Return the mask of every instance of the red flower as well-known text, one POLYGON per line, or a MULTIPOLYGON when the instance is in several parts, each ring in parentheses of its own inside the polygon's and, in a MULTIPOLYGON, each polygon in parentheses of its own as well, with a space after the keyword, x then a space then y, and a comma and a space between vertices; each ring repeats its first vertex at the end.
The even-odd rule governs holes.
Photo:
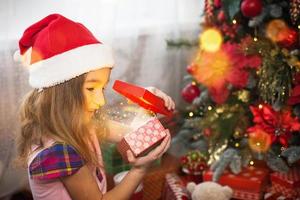
POLYGON ((248 81, 249 73, 247 68, 257 68, 261 65, 261 60, 259 56, 246 56, 238 44, 226 43, 222 45, 220 50, 216 52, 209 52, 201 51, 199 57, 195 61, 197 67, 192 74, 197 81, 201 83, 207 87, 212 98, 216 103, 224 103, 227 99, 229 95, 229 91, 228 88, 229 84, 237 88, 241 88, 245 87, 248 81))
POLYGON ((280 112, 276 112, 270 105, 266 104, 258 107, 256 107, 250 106, 253 116, 253 121, 255 124, 254 126, 249 128, 247 132, 255 132, 258 130, 263 130, 267 133, 271 135, 272 143, 276 142, 274 141, 278 141, 285 147, 287 147, 288 143, 289 138, 290 139, 292 131, 300 131, 300 124, 298 118, 296 117, 293 118, 291 115, 291 111, 289 110, 285 110, 280 112))

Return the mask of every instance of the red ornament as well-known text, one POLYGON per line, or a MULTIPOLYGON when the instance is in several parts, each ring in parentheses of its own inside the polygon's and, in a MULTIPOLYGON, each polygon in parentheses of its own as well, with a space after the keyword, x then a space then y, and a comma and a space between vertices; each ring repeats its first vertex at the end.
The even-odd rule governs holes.
POLYGON ((204 136, 209 137, 211 136, 212 132, 213 131, 209 128, 205 128, 203 131, 204 136))
POLYGON ((281 30, 278 35, 278 44, 282 47, 290 49, 296 47, 296 46, 298 42, 298 34, 295 30, 290 28, 286 28, 286 29, 281 30))
POLYGON ((186 69, 189 74, 193 74, 196 69, 197 65, 194 63, 190 63, 192 64, 188 65, 186 69))
POLYGON ((181 157, 181 164, 183 164, 183 165, 188 163, 188 158, 186 156, 182 156, 184 157, 181 157))
POLYGON ((191 83, 187 85, 186 85, 183 89, 181 93, 182 96, 185 101, 189 103, 192 103, 195 98, 199 96, 201 92, 199 88, 195 85, 191 83))
POLYGON ((224 10, 222 10, 218 13, 218 17, 217 17, 220 22, 224 22, 226 19, 225 13, 224 10))
POLYGON ((261 0, 244 0, 241 4, 241 9, 242 13, 245 17, 249 17, 249 18, 257 16, 261 13, 262 9, 262 4, 261 0))
POLYGON ((216 8, 220 8, 222 6, 221 2, 222 4, 221 0, 214 0, 214 5, 216 8))

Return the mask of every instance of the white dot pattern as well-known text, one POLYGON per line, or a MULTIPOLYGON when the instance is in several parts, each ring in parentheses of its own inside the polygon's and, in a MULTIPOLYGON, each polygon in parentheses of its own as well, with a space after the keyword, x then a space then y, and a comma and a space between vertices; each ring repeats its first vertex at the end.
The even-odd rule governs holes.
POLYGON ((124 138, 129 145, 135 156, 137 156, 145 151, 150 147, 163 139, 166 135, 165 129, 159 121, 158 119, 154 118, 153 118, 144 125, 139 128, 135 131, 126 135, 124 138))

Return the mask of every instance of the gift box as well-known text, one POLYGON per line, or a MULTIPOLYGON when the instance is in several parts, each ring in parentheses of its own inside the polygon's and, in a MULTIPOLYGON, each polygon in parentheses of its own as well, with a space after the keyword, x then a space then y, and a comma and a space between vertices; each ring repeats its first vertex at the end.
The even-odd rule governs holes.
POLYGON ((166 137, 167 133, 166 133, 164 128, 158 119, 154 117, 141 126, 134 131, 131 132, 125 135, 121 141, 117 144, 117 148, 124 160, 127 160, 127 150, 131 150, 134 155, 136 157, 144 155, 152 149, 159 145, 162 140, 166 137))
POLYGON ((163 195, 164 184, 166 180, 166 174, 170 173, 174 173, 176 174, 179 172, 180 166, 177 158, 167 153, 165 153, 162 158, 161 165, 152 167, 150 169, 143 179, 144 189, 144 195, 143 200, 161 200, 161 199, 163 195))
POLYGON ((168 173, 167 175, 166 173, 165 180, 164 189, 163 191, 162 200, 186 200, 190 199, 190 195, 181 179, 180 180, 179 176, 174 173, 168 173))
POLYGON ((287 173, 279 172, 275 172, 271 174, 272 192, 277 193, 275 192, 282 194, 284 197, 289 198, 295 198, 300 197, 300 169, 294 168, 293 168, 287 173))
MULTIPOLYGON (((268 181, 268 177, 269 171, 266 169, 262 168, 248 167, 249 168, 245 168, 238 174, 233 174, 229 171, 225 171, 220 178, 218 182, 220 184, 225 186, 226 185, 232 188, 234 191, 233 197, 237 199, 261 199, 263 196, 264 192, 265 192, 268 181)), ((206 181, 210 181, 212 180, 213 172, 211 171, 205 171, 203 175, 203 180, 206 181)))

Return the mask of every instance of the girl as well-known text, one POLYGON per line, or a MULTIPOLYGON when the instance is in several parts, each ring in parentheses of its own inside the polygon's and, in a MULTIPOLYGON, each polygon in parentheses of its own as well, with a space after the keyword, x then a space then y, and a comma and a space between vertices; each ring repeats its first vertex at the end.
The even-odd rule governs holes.
MULTIPOLYGON (((114 64, 111 49, 100 42, 82 24, 74 22, 58 14, 52 14, 27 28, 19 42, 20 55, 15 54, 15 59, 21 59, 22 63, 29 67, 29 83, 34 88, 26 97, 21 106, 21 133, 18 139, 18 145, 19 157, 27 164, 30 186, 35 200, 68 200, 111 199, 116 200, 129 198, 145 175, 150 164, 167 150, 170 144, 170 133, 160 145, 144 157, 135 158, 131 152, 127 152, 129 160, 132 164, 132 168, 120 184, 106 193, 106 180, 104 172, 98 138, 104 139, 117 138, 107 133, 100 125, 93 123, 93 116, 95 111, 105 104, 104 89, 109 80, 111 69, 114 64)), ((152 88, 152 92, 164 99, 166 106, 170 109, 174 109, 174 103, 170 97, 158 90, 152 88)))

